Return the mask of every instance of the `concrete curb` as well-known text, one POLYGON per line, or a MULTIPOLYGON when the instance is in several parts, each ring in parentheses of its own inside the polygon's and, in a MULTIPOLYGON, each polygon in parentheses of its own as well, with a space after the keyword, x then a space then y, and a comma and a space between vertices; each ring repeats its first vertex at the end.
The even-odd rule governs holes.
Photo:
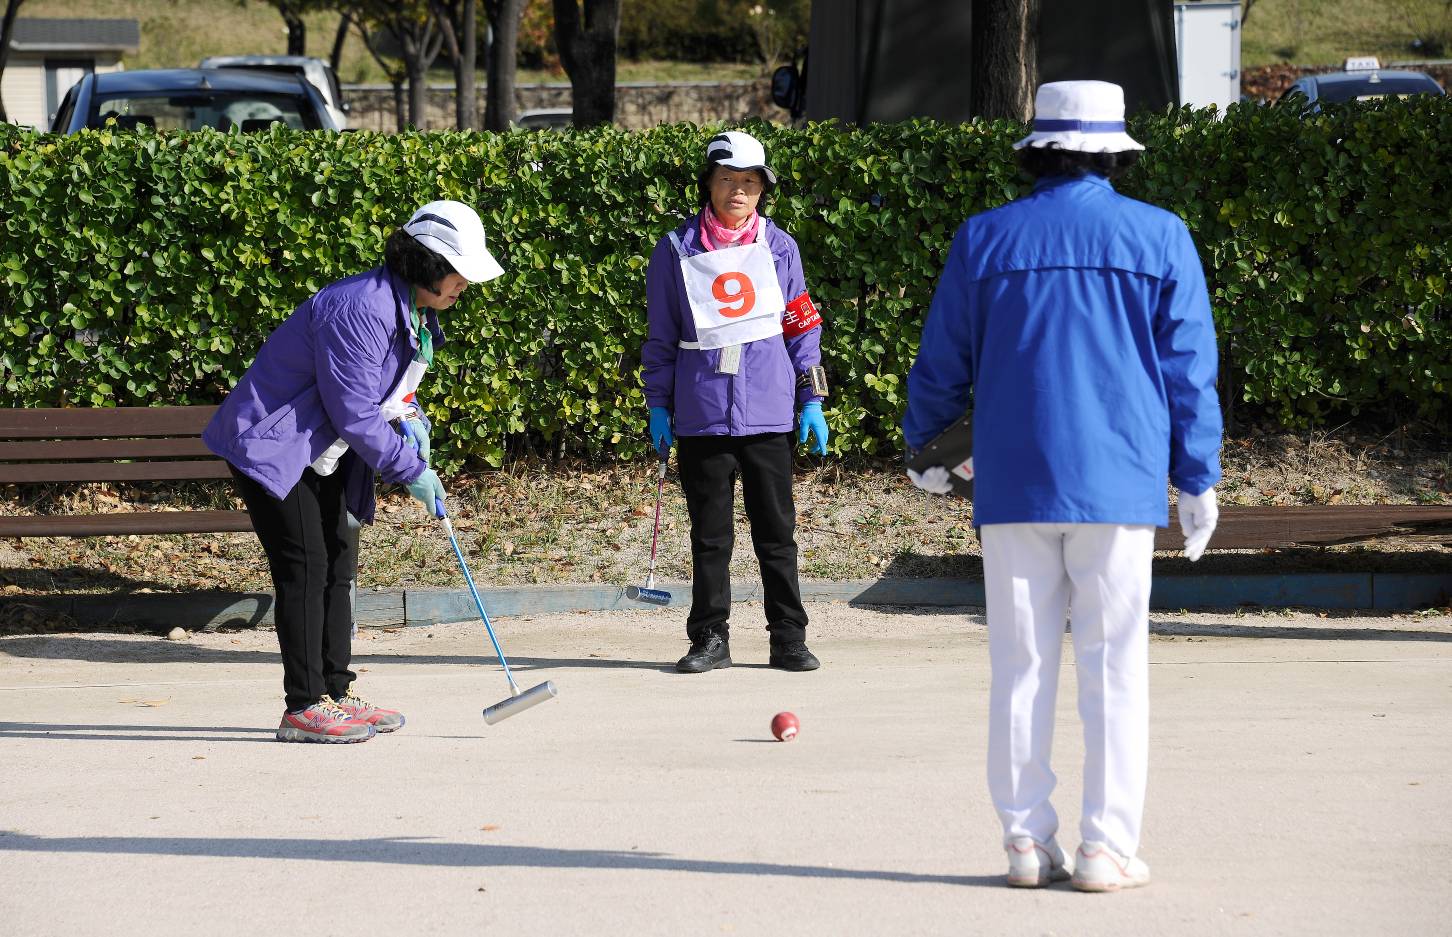
MULTIPOLYGON (((1330 610, 1392 611, 1443 607, 1452 602, 1452 573, 1309 573, 1305 574, 1206 576, 1164 575, 1155 577, 1150 605, 1156 610, 1305 607, 1330 610)), ((272 624, 271 593, 195 593, 14 596, 0 599, 0 611, 30 610, 42 616, 67 616, 88 627, 116 625, 199 630, 272 624)), ((803 600, 874 606, 983 607, 985 594, 981 580, 939 579, 880 579, 801 583, 803 600)), ((359 593, 355 610, 357 624, 366 627, 419 626, 478 617, 471 595, 465 589, 425 588, 359 593)), ((491 617, 652 608, 628 601, 619 586, 566 584, 487 588, 480 595, 491 617)), ((691 588, 687 582, 663 582, 656 585, 671 593, 673 608, 689 607, 691 588)), ((732 587, 734 602, 761 600, 760 582, 734 582, 732 587)))

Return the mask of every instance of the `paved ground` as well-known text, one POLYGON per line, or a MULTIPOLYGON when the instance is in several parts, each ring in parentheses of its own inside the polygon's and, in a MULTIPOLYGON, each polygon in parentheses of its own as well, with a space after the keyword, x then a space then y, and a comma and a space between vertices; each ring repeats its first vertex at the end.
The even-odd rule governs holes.
MULTIPOLYGON (((692 678, 668 672, 681 647, 677 612, 608 613, 500 621, 527 684, 554 679, 560 698, 491 728, 478 716, 506 687, 473 624, 364 635, 356 657, 371 697, 406 710, 410 724, 399 734, 346 748, 274 744, 279 676, 271 633, 204 634, 178 644, 147 636, 72 635, 0 638, 0 934, 37 934, 792 934, 1445 934, 1452 916, 1452 618, 1157 615, 1153 654, 1152 776, 1143 855, 1157 878, 1148 890, 1107 896, 1002 888, 1003 859, 983 777, 987 667, 982 617, 972 612, 920 614, 823 605, 812 608, 821 672, 791 676, 766 669, 758 607, 739 613, 735 669, 692 678), (768 719, 785 708, 802 717, 802 737, 788 745, 769 740, 768 719)), ((1059 797, 1066 847, 1077 845, 1079 745, 1071 670, 1060 694, 1059 797)))

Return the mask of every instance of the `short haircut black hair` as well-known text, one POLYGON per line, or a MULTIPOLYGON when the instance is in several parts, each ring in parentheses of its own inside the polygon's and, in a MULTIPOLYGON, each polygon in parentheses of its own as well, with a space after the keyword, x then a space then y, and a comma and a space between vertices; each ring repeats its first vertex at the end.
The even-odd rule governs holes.
POLYGON ((402 228, 397 228, 388 238, 385 245, 385 264, 390 271, 414 287, 419 287, 435 292, 443 279, 455 270, 445 258, 421 244, 410 234, 402 228))
MULTIPOLYGON (((697 185, 699 206, 703 208, 710 203, 710 180, 719 163, 708 163, 697 176, 697 185)), ((756 173, 762 184, 762 191, 760 204, 763 208, 776 188, 775 183, 771 182, 761 169, 749 170, 756 173)), ((734 169, 730 171, 742 171, 734 169)))
POLYGON ((1141 151, 1131 150, 1116 152, 1086 152, 1067 150, 1056 147, 1037 147, 1027 146, 1017 151, 1018 165, 1021 171, 1034 178, 1044 178, 1066 176, 1080 176, 1091 173, 1107 177, 1112 180, 1122 175, 1138 162, 1141 151))

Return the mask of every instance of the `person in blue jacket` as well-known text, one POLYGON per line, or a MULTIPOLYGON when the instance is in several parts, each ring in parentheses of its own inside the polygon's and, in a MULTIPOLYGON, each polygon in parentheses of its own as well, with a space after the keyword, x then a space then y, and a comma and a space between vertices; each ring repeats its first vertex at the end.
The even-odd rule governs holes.
MULTIPOLYGON (((1199 256, 1185 225, 1176 215, 1117 194, 1109 180, 1134 163, 1143 147, 1125 133, 1122 89, 1103 81, 1048 82, 1037 90, 1032 133, 1016 144, 1021 167, 1037 180, 1031 194, 968 219, 956 233, 924 327, 919 354, 910 372, 903 431, 910 451, 920 450, 972 406, 974 518, 982 543, 992 677, 988 755, 989 791, 1002 824, 1011 886, 1038 886, 1071 877, 1058 843, 1050 753, 1060 652, 1066 617, 1071 623, 1085 745, 1081 836, 1072 875, 1075 888, 1107 892, 1148 883, 1150 870, 1138 856, 1148 762, 1148 607, 1155 528, 1168 525, 1166 477, 1176 488, 1187 557, 1197 560, 1214 530, 1222 423, 1216 392, 1217 350, 1208 294, 1199 256)), ((950 490, 946 468, 908 473, 919 487, 942 495, 950 490)))
POLYGON ((358 742, 403 726, 402 714, 368 704, 351 686, 352 593, 358 564, 356 524, 374 519, 374 479, 406 485, 432 516, 441 516, 446 492, 430 464, 429 425, 414 395, 444 337, 436 314, 453 306, 468 283, 491 280, 503 272, 486 247, 483 225, 472 208, 455 200, 427 203, 386 240, 383 265, 329 285, 301 304, 265 341, 252 364, 203 431, 208 449, 227 461, 267 557, 275 589, 274 615, 284 670, 285 711, 276 734, 281 741, 358 742))

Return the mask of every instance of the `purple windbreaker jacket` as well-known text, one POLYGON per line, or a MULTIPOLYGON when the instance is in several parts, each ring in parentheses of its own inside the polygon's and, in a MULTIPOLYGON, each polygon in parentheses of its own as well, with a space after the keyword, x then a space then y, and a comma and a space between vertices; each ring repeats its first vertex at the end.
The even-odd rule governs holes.
MULTIPOLYGON (((419 347, 408 322, 409 286, 381 267, 330 284, 298 307, 265 341, 254 361, 206 427, 202 439, 210 450, 262 485, 273 497, 284 499, 311 464, 340 436, 351 446, 336 470, 343 473, 349 509, 360 521, 371 523, 374 517, 374 474, 391 483, 409 483, 421 476, 427 465, 380 413, 380 404, 397 384, 419 347)), ((433 311, 428 309, 427 324, 438 346, 444 340, 433 311)))
MULTIPOLYGON (((648 335, 642 349, 642 369, 647 405, 667 408, 673 415, 676 436, 746 435, 792 431, 796 406, 819 399, 809 387, 797 388, 796 377, 820 362, 820 326, 790 339, 780 335, 744 345, 737 375, 715 373, 720 350, 681 349, 678 342, 698 340, 679 260, 668 236, 662 238, 654 248, 647 271, 648 335)), ((764 216, 767 244, 771 252, 783 297, 789 303, 806 291, 800 255, 795 240, 764 216)), ((700 240, 699 214, 675 230, 687 257, 705 252, 700 240)))

